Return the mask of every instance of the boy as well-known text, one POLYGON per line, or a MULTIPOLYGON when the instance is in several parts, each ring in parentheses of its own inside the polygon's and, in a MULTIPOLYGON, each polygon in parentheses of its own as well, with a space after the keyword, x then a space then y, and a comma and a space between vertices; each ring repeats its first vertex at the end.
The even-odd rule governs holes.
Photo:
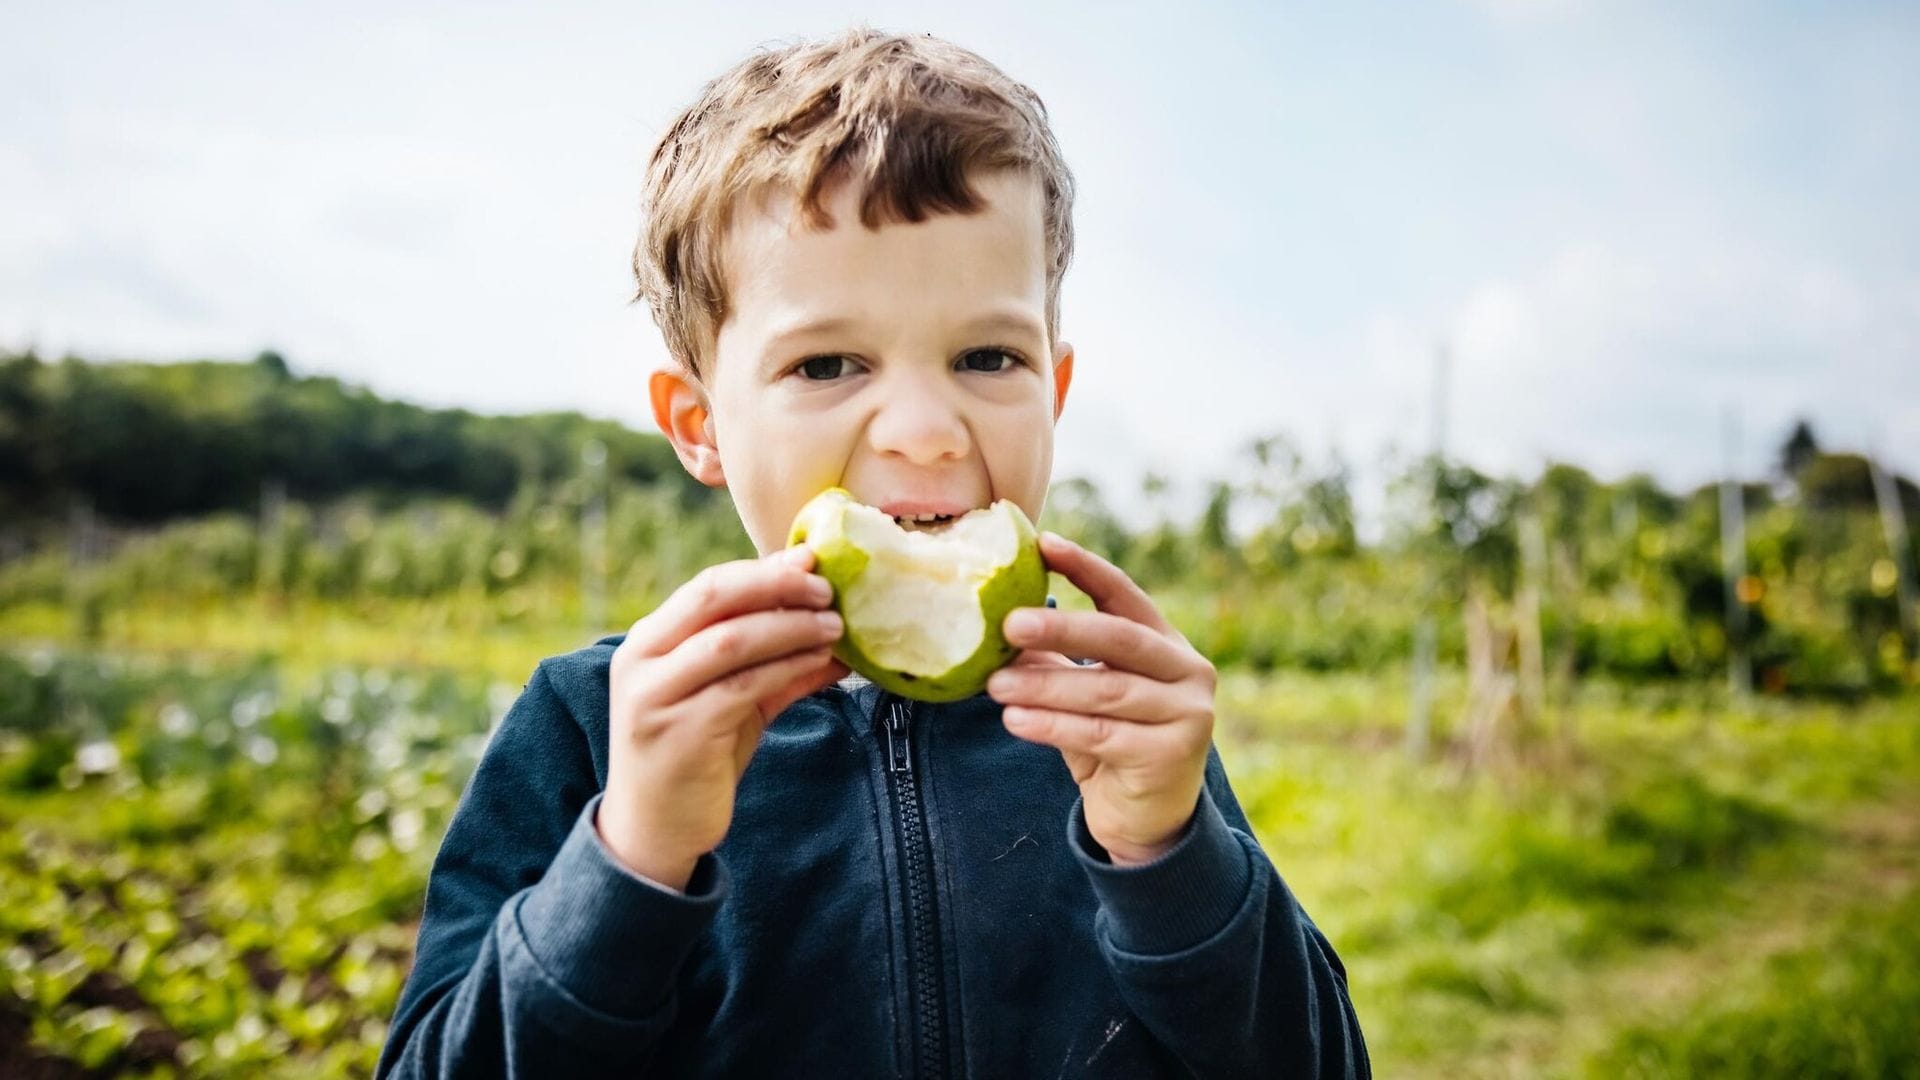
POLYGON ((805 549, 782 550, 789 522, 808 497, 836 483, 896 517, 959 514, 1004 496, 1038 519, 1050 473, 1052 431, 1072 383, 1073 349, 1058 338, 1060 283, 1071 254, 1071 182, 1036 96, 975 55, 934 39, 854 31, 832 41, 759 53, 715 81, 665 135, 651 163, 637 277, 678 366, 651 381, 654 416, 693 476, 728 491, 761 558, 709 567, 624 634, 541 664, 494 735, 453 820, 432 872, 416 958, 378 1072, 383 1076, 1367 1076, 1368 1062, 1340 963, 1260 850, 1211 747, 1214 672, 1119 569, 1057 536, 1044 537, 1043 557, 1096 601, 1094 613, 1022 608, 1004 626, 1024 654, 974 699, 940 707, 904 701, 850 675, 828 652, 843 627, 805 549))

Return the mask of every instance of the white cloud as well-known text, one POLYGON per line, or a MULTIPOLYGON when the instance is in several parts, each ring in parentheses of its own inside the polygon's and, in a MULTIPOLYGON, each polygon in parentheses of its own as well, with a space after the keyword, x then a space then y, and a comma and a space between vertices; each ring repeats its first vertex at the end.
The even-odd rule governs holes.
POLYGON ((1920 461, 1920 432, 1887 430, 1888 406, 1920 399, 1920 276, 1876 283, 1835 265, 1794 259, 1769 250, 1691 249, 1660 256, 1588 242, 1563 249, 1531 278, 1491 281, 1472 289, 1451 320, 1457 351, 1456 425, 1461 453, 1496 467, 1527 468, 1546 455, 1579 461, 1612 473, 1643 468, 1679 484, 1711 479, 1720 462, 1720 415, 1730 407, 1742 417, 1743 469, 1758 470, 1795 415, 1809 414, 1831 442, 1861 447, 1876 437, 1902 462, 1920 461))
MULTIPOLYGON (((1453 347, 1449 444, 1484 467, 1529 471, 1548 455, 1692 484, 1716 472, 1722 403, 1743 406, 1751 469, 1803 409, 1833 444, 1880 442, 1909 473, 1920 469, 1920 266, 1910 241, 1920 220, 1894 178, 1914 174, 1920 143, 1906 117, 1917 62, 1906 15, 1836 14, 1813 29, 1771 14, 1741 17, 1738 41, 1706 14, 1671 21, 1570 1, 1485 0, 1481 20, 1433 5, 1396 13, 1117 10, 1090 28, 1077 7, 959 5, 937 14, 889 6, 873 22, 934 30, 976 47, 1043 89, 1082 184, 1080 256, 1067 284, 1066 333, 1081 350, 1078 383, 1059 432, 1058 474, 1092 474, 1124 505, 1148 467, 1183 478, 1189 504, 1252 438, 1285 430, 1311 453, 1339 446, 1358 470, 1363 501, 1377 506, 1381 452, 1428 445, 1434 345, 1453 347)), ((106 22, 57 5, 26 18, 24 58, 1 76, 0 130, 17 159, 0 172, 0 344, 129 356, 245 355, 275 345, 299 366, 370 383, 385 393, 500 412, 572 406, 646 427, 643 375, 661 351, 646 313, 626 305, 639 164, 655 133, 701 82, 759 41, 844 24, 832 5, 770 7, 752 14, 580 6, 560 16, 482 6, 449 18, 327 7, 240 18, 190 7, 106 22)))

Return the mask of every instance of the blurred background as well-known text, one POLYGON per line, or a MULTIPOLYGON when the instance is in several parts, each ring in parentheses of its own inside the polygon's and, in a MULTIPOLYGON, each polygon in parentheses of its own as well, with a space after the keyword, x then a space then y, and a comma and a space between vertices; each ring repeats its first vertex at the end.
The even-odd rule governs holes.
POLYGON ((11 5, 0 105, 0 1076, 368 1076, 409 961, 432 853, 476 757, 538 660, 623 629, 702 566, 751 553, 726 498, 689 480, 648 420, 643 382, 665 355, 628 272, 642 168, 655 138, 701 84, 760 44, 866 24, 942 35, 979 51, 1042 94, 1081 189, 1062 320, 1080 358, 1045 523, 1122 562, 1224 674, 1216 743, 1267 852, 1341 954, 1382 1076, 1920 1076, 1920 201, 1920 10, 1909 5, 1643 4, 1490 0, 1434 5, 829 5, 11 5))

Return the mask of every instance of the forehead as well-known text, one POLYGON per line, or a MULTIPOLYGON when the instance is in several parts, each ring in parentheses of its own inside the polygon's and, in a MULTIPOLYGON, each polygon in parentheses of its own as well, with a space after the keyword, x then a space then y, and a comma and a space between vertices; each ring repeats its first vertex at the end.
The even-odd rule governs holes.
POLYGON ((895 324, 977 317, 987 312, 1024 315, 1044 329, 1046 266, 1043 193, 1038 181, 1022 172, 1000 171, 970 177, 985 205, 973 214, 941 213, 916 223, 886 222, 871 230, 860 224, 856 190, 848 182, 833 186, 822 201, 835 226, 821 231, 807 226, 788 191, 771 191, 742 204, 734 215, 722 248, 728 288, 727 330, 758 334, 777 332, 780 326, 829 317, 845 321, 895 324))

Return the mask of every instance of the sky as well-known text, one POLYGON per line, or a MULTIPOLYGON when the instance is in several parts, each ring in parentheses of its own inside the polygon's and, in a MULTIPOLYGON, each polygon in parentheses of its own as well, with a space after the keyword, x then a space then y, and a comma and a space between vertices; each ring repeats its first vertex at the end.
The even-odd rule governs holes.
POLYGON ((629 273, 643 163, 660 133, 705 81, 760 46, 859 24, 937 34, 974 49, 1040 92, 1078 184, 1076 260, 1063 289, 1063 335, 1077 348, 1076 383, 1058 430, 1055 475, 1093 477, 1124 511, 1142 513, 1141 476, 1158 471, 1189 504, 1211 478, 1240 475, 1251 440, 1282 432, 1318 460, 1337 453, 1355 469, 1363 510, 1374 514, 1391 463, 1432 446, 1439 412, 1448 453, 1520 477, 1567 459, 1609 478, 1643 469, 1678 487, 1713 480, 1732 461, 1757 478, 1798 415, 1834 448, 1876 449, 1907 474, 1920 474, 1920 19, 1920 5, 1737 3, 1670 5, 1543 0, 1383 4, 589 4, 585 3, 37 4, 0 0, 12 41, 0 73, 0 347, 108 359, 246 358, 273 347, 299 372, 336 375, 391 397, 497 413, 573 409, 650 429, 644 380, 666 355, 629 273))

